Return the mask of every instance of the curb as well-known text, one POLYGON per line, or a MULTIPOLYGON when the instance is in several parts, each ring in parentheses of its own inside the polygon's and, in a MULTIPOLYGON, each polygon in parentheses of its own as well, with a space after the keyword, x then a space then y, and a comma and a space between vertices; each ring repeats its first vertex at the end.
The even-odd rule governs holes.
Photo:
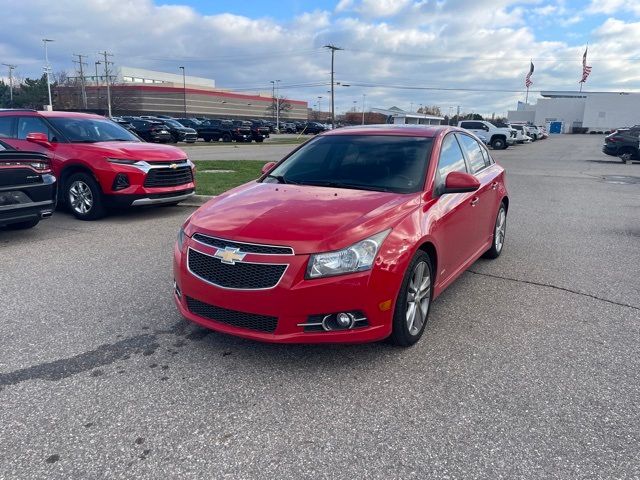
POLYGON ((185 206, 198 207, 202 205, 211 199, 215 198, 215 195, 198 195, 196 194, 185 200, 179 203, 181 206, 185 206))

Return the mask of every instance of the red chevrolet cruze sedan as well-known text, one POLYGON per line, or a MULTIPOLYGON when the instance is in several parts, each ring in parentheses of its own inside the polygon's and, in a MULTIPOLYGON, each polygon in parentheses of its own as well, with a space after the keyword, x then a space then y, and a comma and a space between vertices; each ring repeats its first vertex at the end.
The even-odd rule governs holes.
POLYGON ((66 205, 77 218, 87 220, 101 218, 110 206, 134 206, 178 203, 195 193, 194 166, 183 151, 175 147, 147 143, 116 123, 97 115, 56 111, 44 112, 22 109, 0 110, 0 138, 15 149, 41 152, 50 159, 54 174, 58 179, 59 203, 66 205))
POLYGON ((174 251, 174 299, 183 317, 216 331, 263 341, 301 343, 377 341, 389 337, 396 345, 409 346, 416 342, 424 331, 431 302, 479 257, 499 257, 504 244, 508 201, 503 168, 496 164, 482 142, 464 130, 448 127, 404 126, 381 125, 333 130, 305 143, 277 164, 266 164, 261 178, 226 192, 198 209, 182 226, 174 251))

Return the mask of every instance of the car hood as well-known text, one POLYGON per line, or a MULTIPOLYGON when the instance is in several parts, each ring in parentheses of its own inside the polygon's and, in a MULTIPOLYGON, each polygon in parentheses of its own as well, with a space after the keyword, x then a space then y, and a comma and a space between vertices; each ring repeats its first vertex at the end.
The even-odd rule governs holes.
POLYGON ((347 189, 251 182, 228 192, 208 202, 194 213, 185 231, 190 236, 196 232, 232 240, 263 244, 291 246, 297 255, 341 249, 390 227, 420 205, 420 194, 400 194, 347 189))
POLYGON ((80 151, 84 151, 88 153, 101 155, 107 157, 122 159, 142 160, 150 162, 159 161, 172 161, 181 160, 187 158, 187 154, 180 149, 171 146, 165 145, 142 142, 100 142, 89 144, 73 144, 75 150, 80 151))

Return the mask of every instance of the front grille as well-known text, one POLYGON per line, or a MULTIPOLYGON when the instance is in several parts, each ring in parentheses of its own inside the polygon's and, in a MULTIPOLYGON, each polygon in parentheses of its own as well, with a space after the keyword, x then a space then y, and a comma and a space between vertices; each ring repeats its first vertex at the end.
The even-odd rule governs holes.
POLYGON ((173 169, 171 168, 158 168, 149 170, 144 183, 144 187, 168 187, 181 185, 193 182, 193 174, 190 166, 187 165, 173 169))
POLYGON ((235 264, 226 264, 214 257, 189 249, 188 256, 188 266, 191 272, 206 281, 220 287, 232 289, 268 289, 276 286, 285 272, 287 265, 236 262, 235 264))
POLYGON ((218 322, 240 328, 270 333, 272 333, 276 330, 278 318, 276 317, 247 313, 228 309, 205 303, 187 296, 186 300, 189 311, 199 316, 218 322))
POLYGON ((238 248, 245 253, 267 254, 276 255, 291 255, 294 253, 292 248, 279 246, 252 244, 250 243, 236 242, 219 238, 207 236, 202 234, 196 233, 192 238, 199 242, 218 248, 223 249, 227 247, 238 248))

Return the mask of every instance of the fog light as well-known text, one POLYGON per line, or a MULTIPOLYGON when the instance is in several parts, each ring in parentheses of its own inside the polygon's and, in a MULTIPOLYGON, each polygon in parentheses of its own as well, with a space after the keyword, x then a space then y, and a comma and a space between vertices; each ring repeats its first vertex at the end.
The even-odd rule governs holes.
POLYGON ((336 322, 339 328, 350 328, 353 324, 353 315, 351 315, 347 313, 338 313, 336 317, 336 322))
POLYGON ((124 189, 129 187, 130 183, 127 175, 123 173, 118 173, 115 178, 113 184, 113 190, 115 191, 124 189))
POLYGON ((174 279, 174 291, 176 296, 180 299, 182 298, 182 294, 180 289, 176 281, 174 279))

